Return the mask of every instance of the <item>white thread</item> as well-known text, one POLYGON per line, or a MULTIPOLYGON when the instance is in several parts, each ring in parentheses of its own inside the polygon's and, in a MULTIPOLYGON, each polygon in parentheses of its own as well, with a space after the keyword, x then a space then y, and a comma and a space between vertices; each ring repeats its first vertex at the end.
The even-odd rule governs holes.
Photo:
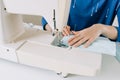
POLYGON ((116 8, 116 12, 117 11, 120 5, 120 1, 116 8))
POLYGON ((74 9, 76 6, 76 0, 74 0, 73 7, 74 9))
POLYGON ((94 6, 92 9, 91 16, 93 16, 94 10, 94 6))
POLYGON ((97 13, 98 9, 99 3, 97 3, 96 10, 97 13))
POLYGON ((107 9, 106 18, 108 17, 109 8, 107 9))
POLYGON ((76 30, 76 26, 77 26, 75 23, 74 28, 74 32, 76 30))

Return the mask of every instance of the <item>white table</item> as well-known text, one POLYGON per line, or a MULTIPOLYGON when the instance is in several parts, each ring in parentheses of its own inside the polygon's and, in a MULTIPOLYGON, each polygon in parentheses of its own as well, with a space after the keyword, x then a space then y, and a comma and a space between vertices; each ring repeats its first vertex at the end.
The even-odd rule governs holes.
POLYGON ((103 60, 101 72, 96 76, 94 77, 89 77, 74 75, 69 75, 69 77, 67 78, 63 78, 60 76, 56 75, 56 73, 52 71, 46 70, 41 69, 27 66, 15 63, 10 62, 5 60, 0 59, 0 80, 120 80, 120 63, 118 63, 116 59, 114 57, 106 55, 103 55, 103 60))

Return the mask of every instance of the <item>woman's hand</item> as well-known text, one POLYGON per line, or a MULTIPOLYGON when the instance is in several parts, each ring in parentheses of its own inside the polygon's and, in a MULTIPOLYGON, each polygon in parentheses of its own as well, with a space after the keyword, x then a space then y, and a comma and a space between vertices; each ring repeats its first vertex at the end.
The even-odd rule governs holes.
POLYGON ((70 35, 71 30, 70 32, 70 26, 65 26, 62 31, 63 36, 67 36, 70 35))
POLYGON ((51 32, 52 32, 52 29, 49 25, 48 23, 45 27, 45 30, 51 32))
POLYGON ((90 27, 80 31, 75 31, 77 32, 73 31, 72 31, 74 35, 74 38, 73 36, 70 40, 69 38, 68 44, 69 42, 69 45, 76 47, 81 46, 79 45, 84 44, 85 47, 87 47, 92 43, 94 43, 92 42, 96 40, 96 38, 98 38, 102 33, 102 28, 101 24, 94 24, 94 25, 90 27))

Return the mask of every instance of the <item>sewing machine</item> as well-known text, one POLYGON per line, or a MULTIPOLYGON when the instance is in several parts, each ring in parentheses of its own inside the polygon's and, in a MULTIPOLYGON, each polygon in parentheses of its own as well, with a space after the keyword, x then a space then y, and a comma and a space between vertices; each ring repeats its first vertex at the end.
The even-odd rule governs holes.
POLYGON ((63 26, 67 25, 67 22, 71 0, 50 0, 48 5, 48 0, 0 0, 0 58, 2 58, 11 61, 21 64, 32 66, 45 69, 52 70, 59 74, 62 74, 64 78, 65 77, 69 74, 74 74, 88 76, 94 76, 99 72, 101 68, 102 54, 98 54, 97 52, 93 52, 85 51, 73 48, 74 49, 69 49, 66 47, 57 46, 55 45, 59 43, 60 33, 61 31, 63 26), (57 28, 57 32, 54 37, 51 33, 44 31, 30 28, 26 28, 24 27, 21 15, 24 15, 22 14, 29 15, 39 15, 44 16, 53 30, 53 34, 56 30, 57 28))

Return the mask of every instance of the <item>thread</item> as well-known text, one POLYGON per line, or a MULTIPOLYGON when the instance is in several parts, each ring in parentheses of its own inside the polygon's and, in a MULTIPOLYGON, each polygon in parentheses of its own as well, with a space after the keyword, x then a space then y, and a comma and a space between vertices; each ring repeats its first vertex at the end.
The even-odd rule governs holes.
POLYGON ((116 12, 117 11, 120 5, 120 2, 119 2, 116 8, 116 12))
POLYGON ((108 17, 109 8, 107 9, 106 18, 108 17))
POLYGON ((95 12, 98 12, 99 3, 97 3, 96 10, 95 12))
POLYGON ((94 6, 92 9, 91 16, 93 16, 94 10, 94 6))
POLYGON ((74 9, 76 6, 76 0, 74 0, 73 7, 74 9))

